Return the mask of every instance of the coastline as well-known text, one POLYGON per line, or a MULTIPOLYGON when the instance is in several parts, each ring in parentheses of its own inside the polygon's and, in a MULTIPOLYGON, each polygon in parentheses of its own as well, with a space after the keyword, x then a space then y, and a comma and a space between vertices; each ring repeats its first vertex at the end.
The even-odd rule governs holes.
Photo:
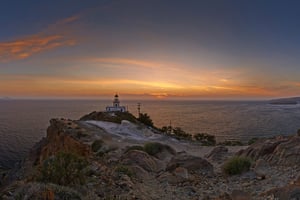
POLYGON ((1 199, 13 199, 17 196, 29 196, 33 198, 40 196, 58 199, 63 198, 60 193, 76 199, 101 199, 114 198, 129 199, 133 198, 144 199, 171 199, 175 196, 179 199, 201 198, 212 199, 238 199, 239 195, 252 199, 265 199, 275 195, 281 199, 293 194, 288 188, 297 188, 298 180, 300 155, 298 149, 300 142, 300 136, 280 137, 259 140, 248 146, 203 146, 187 140, 178 140, 169 136, 155 133, 146 126, 138 122, 130 122, 122 119, 120 123, 104 122, 99 119, 73 120, 60 118, 50 120, 50 125, 47 130, 47 137, 34 146, 30 154, 22 163, 21 167, 8 172, 1 180, 1 199), (56 159, 65 159, 70 156, 71 160, 84 164, 77 169, 72 179, 60 179, 66 175, 60 173, 65 166, 61 166, 58 171, 52 171, 50 177, 42 170, 56 159), (252 160, 250 168, 236 175, 229 175, 224 172, 224 164, 236 157, 248 157, 252 160), (81 189, 76 191, 75 187, 81 189))

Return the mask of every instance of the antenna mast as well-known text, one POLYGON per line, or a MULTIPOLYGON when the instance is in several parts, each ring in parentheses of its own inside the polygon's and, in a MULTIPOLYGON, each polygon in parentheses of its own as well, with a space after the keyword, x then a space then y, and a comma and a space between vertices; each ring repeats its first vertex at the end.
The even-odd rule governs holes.
POLYGON ((139 118, 140 116, 141 103, 137 103, 138 115, 139 118))

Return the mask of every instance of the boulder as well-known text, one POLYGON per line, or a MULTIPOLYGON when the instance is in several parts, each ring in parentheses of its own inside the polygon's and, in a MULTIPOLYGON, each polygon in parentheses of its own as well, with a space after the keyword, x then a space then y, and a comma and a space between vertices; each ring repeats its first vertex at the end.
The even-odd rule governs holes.
POLYGON ((181 167, 187 169, 189 173, 194 173, 204 175, 211 176, 214 174, 213 169, 213 165, 210 163, 205 159, 198 157, 185 154, 181 154, 174 157, 171 160, 167 165, 166 171, 167 170, 172 172, 177 169, 175 168, 181 167))
POLYGON ((164 161, 170 161, 171 158, 175 155, 176 155, 176 151, 174 149, 167 145, 163 145, 160 151, 154 155, 157 158, 164 161))
POLYGON ((157 178, 160 181, 158 182, 174 185, 178 185, 178 184, 189 180, 193 177, 188 173, 187 169, 181 167, 177 167, 173 172, 169 172, 167 171, 159 175, 157 178))
POLYGON ((149 172, 158 172, 162 170, 163 170, 163 164, 159 160, 152 156, 151 156, 145 152, 137 150, 131 150, 123 155, 121 159, 121 163, 125 165, 136 165, 140 167, 149 172))
POLYGON ((267 162, 263 159, 258 159, 255 164, 254 169, 253 169, 258 179, 263 179, 267 177, 269 175, 270 171, 270 166, 268 162, 267 162))
POLYGON ((206 155, 206 158, 212 161, 217 161, 215 162, 221 163, 223 162, 225 158, 228 153, 228 148, 227 148, 224 146, 217 146, 219 147, 215 147, 210 153, 206 155))
POLYGON ((188 179, 189 178, 189 174, 186 168, 181 167, 177 167, 173 172, 174 175, 178 177, 180 177, 184 179, 188 179))
POLYGON ((279 188, 275 188, 268 191, 262 194, 261 196, 272 196, 275 198, 273 199, 284 200, 296 200, 300 199, 300 186, 294 185, 290 185, 283 187, 279 188))

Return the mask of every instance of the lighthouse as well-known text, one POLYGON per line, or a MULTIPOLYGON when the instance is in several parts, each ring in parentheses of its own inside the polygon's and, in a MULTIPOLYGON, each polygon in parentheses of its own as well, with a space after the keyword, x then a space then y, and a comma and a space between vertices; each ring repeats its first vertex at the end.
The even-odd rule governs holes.
POLYGON ((115 112, 117 111, 122 112, 126 112, 126 110, 125 106, 120 106, 120 103, 118 94, 117 93, 114 97, 113 104, 112 106, 107 106, 106 109, 107 112, 115 112))

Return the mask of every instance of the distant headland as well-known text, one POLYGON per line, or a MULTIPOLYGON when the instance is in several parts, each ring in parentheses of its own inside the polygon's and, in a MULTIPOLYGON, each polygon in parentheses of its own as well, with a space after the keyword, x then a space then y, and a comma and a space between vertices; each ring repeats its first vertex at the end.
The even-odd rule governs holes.
POLYGON ((295 105, 299 103, 300 101, 300 97, 290 97, 292 98, 287 98, 273 99, 269 101, 270 104, 277 105, 295 105))

